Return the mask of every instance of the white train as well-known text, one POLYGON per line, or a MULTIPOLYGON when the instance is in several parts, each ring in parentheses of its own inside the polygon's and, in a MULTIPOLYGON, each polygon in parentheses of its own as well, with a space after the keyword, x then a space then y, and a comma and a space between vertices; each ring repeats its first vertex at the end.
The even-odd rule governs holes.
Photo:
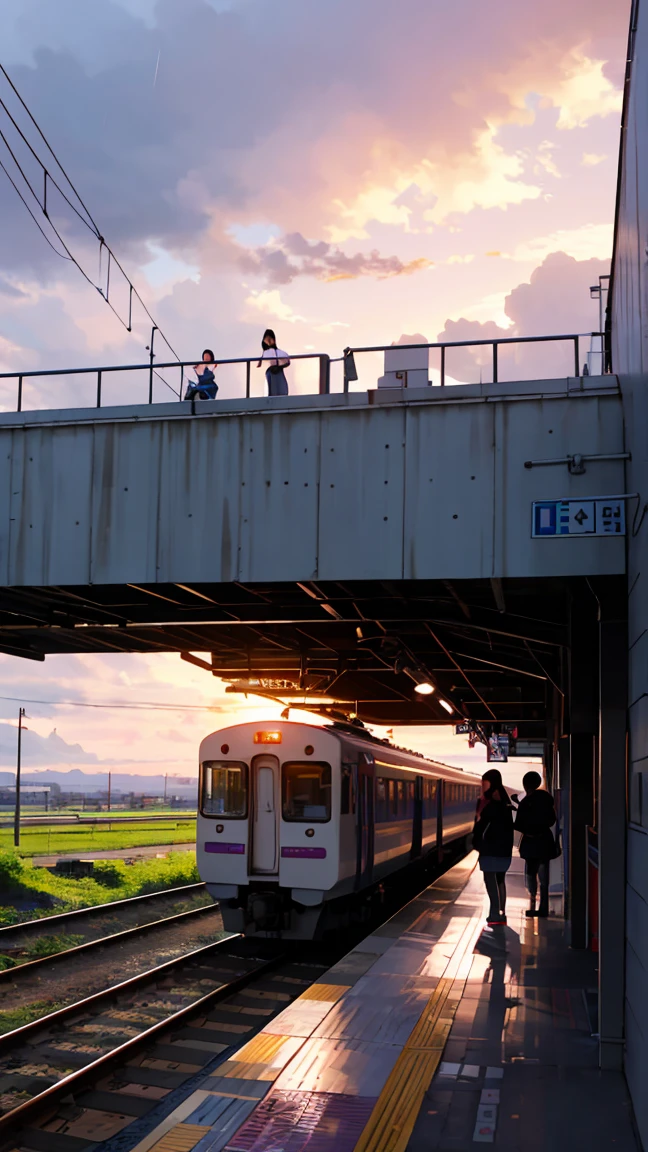
POLYGON ((359 894, 367 895, 377 884, 415 862, 452 847, 468 848, 480 786, 479 778, 391 746, 345 726, 316 727, 306 723, 282 722, 240 724, 211 734, 201 742, 197 844, 198 869, 211 895, 220 901, 225 928, 250 934, 310 939, 345 923, 357 909, 359 894))

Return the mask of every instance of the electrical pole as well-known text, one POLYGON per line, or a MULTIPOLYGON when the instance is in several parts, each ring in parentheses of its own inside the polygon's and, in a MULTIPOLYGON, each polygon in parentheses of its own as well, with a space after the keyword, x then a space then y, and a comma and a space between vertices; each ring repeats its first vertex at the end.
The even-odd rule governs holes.
POLYGON ((167 775, 165 772, 164 781, 164 805, 166 805, 167 801, 167 775))
POLYGON ((153 398, 154 348, 154 342, 155 332, 158 330, 157 325, 153 324, 151 332, 151 340, 147 350, 149 351, 149 394, 148 403, 152 405, 153 398))
POLYGON ((25 708, 19 707, 19 715, 17 749, 16 791, 14 821, 14 847, 20 847, 20 820, 21 812, 20 797, 21 775, 21 742, 23 726, 22 720, 26 715, 25 708))
POLYGON ((111 773, 109 770, 108 775, 108 781, 107 804, 107 809, 110 813, 111 807, 111 773))

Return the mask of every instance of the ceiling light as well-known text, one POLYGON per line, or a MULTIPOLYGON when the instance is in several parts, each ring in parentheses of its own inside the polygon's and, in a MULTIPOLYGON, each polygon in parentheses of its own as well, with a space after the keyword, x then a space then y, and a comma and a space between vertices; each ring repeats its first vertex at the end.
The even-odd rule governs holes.
POLYGON ((439 703, 449 714, 453 714, 454 710, 453 706, 443 699, 439 698, 439 703))
POLYGON ((427 675, 421 670, 406 665, 399 667, 397 663, 395 670, 402 672, 415 682, 415 691, 422 695, 431 695, 435 690, 435 686, 427 675))
POLYGON ((435 687, 429 681, 423 681, 415 685, 414 691, 421 695, 425 696, 430 695, 435 692, 435 687))

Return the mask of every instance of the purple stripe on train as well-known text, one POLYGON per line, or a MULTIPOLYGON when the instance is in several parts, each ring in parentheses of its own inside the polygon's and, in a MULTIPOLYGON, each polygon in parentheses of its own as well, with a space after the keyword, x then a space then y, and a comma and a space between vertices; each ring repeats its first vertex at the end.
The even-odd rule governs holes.
POLYGON ((282 858, 297 858, 320 859, 326 858, 326 849, 321 847, 282 847, 281 852, 282 858))
POLYGON ((237 843, 217 842, 206 842, 204 846, 204 850, 209 853, 228 854, 245 854, 245 845, 237 843))

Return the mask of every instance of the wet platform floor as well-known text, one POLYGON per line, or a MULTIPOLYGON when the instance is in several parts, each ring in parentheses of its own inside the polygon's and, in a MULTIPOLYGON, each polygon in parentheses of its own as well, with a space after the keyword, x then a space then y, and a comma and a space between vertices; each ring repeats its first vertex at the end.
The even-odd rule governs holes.
POLYGON ((599 1070, 595 1019, 596 957, 567 949, 563 920, 556 914, 543 921, 527 919, 521 860, 515 860, 509 876, 508 927, 486 928, 484 886, 473 855, 443 876, 341 960, 244 1047, 228 1056, 132 1152, 461 1152, 485 1143, 507 1152, 601 1152, 608 1149, 639 1150, 623 1075, 599 1070))

